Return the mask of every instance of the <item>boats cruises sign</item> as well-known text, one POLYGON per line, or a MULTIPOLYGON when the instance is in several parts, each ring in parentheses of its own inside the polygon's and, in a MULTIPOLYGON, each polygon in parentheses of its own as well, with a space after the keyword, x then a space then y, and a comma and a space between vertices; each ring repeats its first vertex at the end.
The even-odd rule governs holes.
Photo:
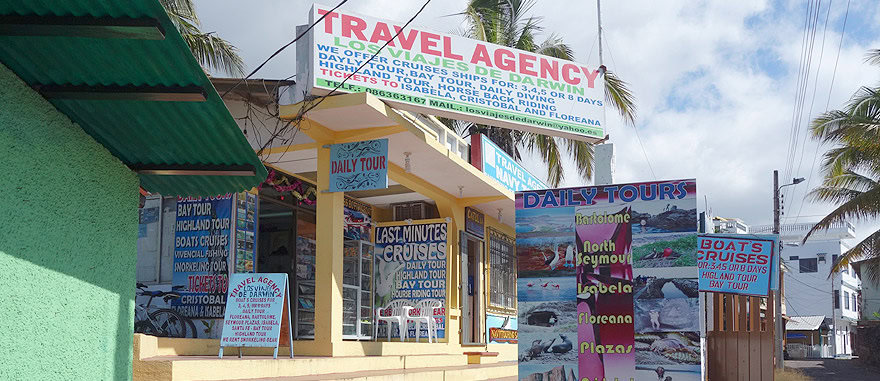
POLYGON ((699 291, 730 293, 757 296, 768 296, 771 288, 771 276, 775 274, 774 269, 775 247, 778 241, 775 236, 738 237, 715 235, 700 235, 697 256, 697 262, 699 270, 699 291))
POLYGON ((328 12, 332 7, 313 5, 310 22, 326 16, 313 30, 309 73, 313 96, 326 94, 333 90, 351 93, 368 92, 400 108, 479 123, 586 141, 596 141, 604 137, 604 79, 598 69, 568 61, 471 39, 409 27, 402 29, 402 23, 377 19, 345 11, 328 12), (387 46, 379 51, 387 41, 387 46))

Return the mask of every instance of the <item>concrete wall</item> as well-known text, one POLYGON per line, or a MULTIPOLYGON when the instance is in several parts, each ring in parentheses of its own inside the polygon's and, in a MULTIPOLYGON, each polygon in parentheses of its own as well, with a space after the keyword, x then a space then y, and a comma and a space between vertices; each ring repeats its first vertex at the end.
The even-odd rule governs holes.
POLYGON ((30 88, 5 66, 0 65, 0 151, 3 159, 0 193, 0 282, 3 288, 0 304, 0 333, 4 349, 0 353, 0 379, 81 380, 125 380, 131 378, 133 308, 137 230, 138 178, 115 157, 30 88))

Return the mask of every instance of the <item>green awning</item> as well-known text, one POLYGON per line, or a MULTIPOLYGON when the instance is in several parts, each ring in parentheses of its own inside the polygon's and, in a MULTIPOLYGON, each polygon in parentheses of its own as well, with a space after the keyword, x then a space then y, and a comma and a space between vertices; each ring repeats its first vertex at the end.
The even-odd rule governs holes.
POLYGON ((124 163, 140 173, 142 187, 148 191, 171 195, 211 195, 250 189, 265 179, 267 172, 211 83, 157 0, 0 0, 0 60, 124 163))

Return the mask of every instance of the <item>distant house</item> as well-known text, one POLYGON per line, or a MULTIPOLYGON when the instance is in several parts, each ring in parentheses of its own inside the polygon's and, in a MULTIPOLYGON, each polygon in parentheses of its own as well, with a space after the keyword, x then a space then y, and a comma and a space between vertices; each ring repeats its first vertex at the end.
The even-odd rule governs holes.
MULTIPOLYGON (((814 223, 783 224, 780 229, 780 238, 785 244, 781 252, 784 268, 784 299, 787 305, 787 315, 793 319, 817 316, 824 316, 830 319, 828 338, 832 347, 830 353, 822 353, 828 356, 852 355, 852 345, 859 316, 858 295, 861 289, 861 281, 850 266, 839 272, 831 274, 830 270, 841 254, 850 249, 846 241, 855 238, 855 228, 850 222, 834 224, 830 229, 814 233, 805 244, 800 244, 807 232, 813 227, 814 223)), ((771 234, 772 225, 750 226, 750 234, 771 234)))

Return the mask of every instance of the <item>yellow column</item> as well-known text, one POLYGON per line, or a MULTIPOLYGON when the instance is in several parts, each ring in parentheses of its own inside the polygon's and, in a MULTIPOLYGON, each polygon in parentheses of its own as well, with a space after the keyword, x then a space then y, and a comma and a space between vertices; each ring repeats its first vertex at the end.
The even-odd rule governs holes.
POLYGON ((319 147, 317 151, 317 208, 316 259, 315 343, 318 354, 331 356, 341 351, 343 315, 342 297, 343 257, 343 244, 342 235, 344 227, 343 209, 344 205, 344 194, 340 192, 329 193, 324 191, 329 189, 330 157, 330 149, 319 147))

